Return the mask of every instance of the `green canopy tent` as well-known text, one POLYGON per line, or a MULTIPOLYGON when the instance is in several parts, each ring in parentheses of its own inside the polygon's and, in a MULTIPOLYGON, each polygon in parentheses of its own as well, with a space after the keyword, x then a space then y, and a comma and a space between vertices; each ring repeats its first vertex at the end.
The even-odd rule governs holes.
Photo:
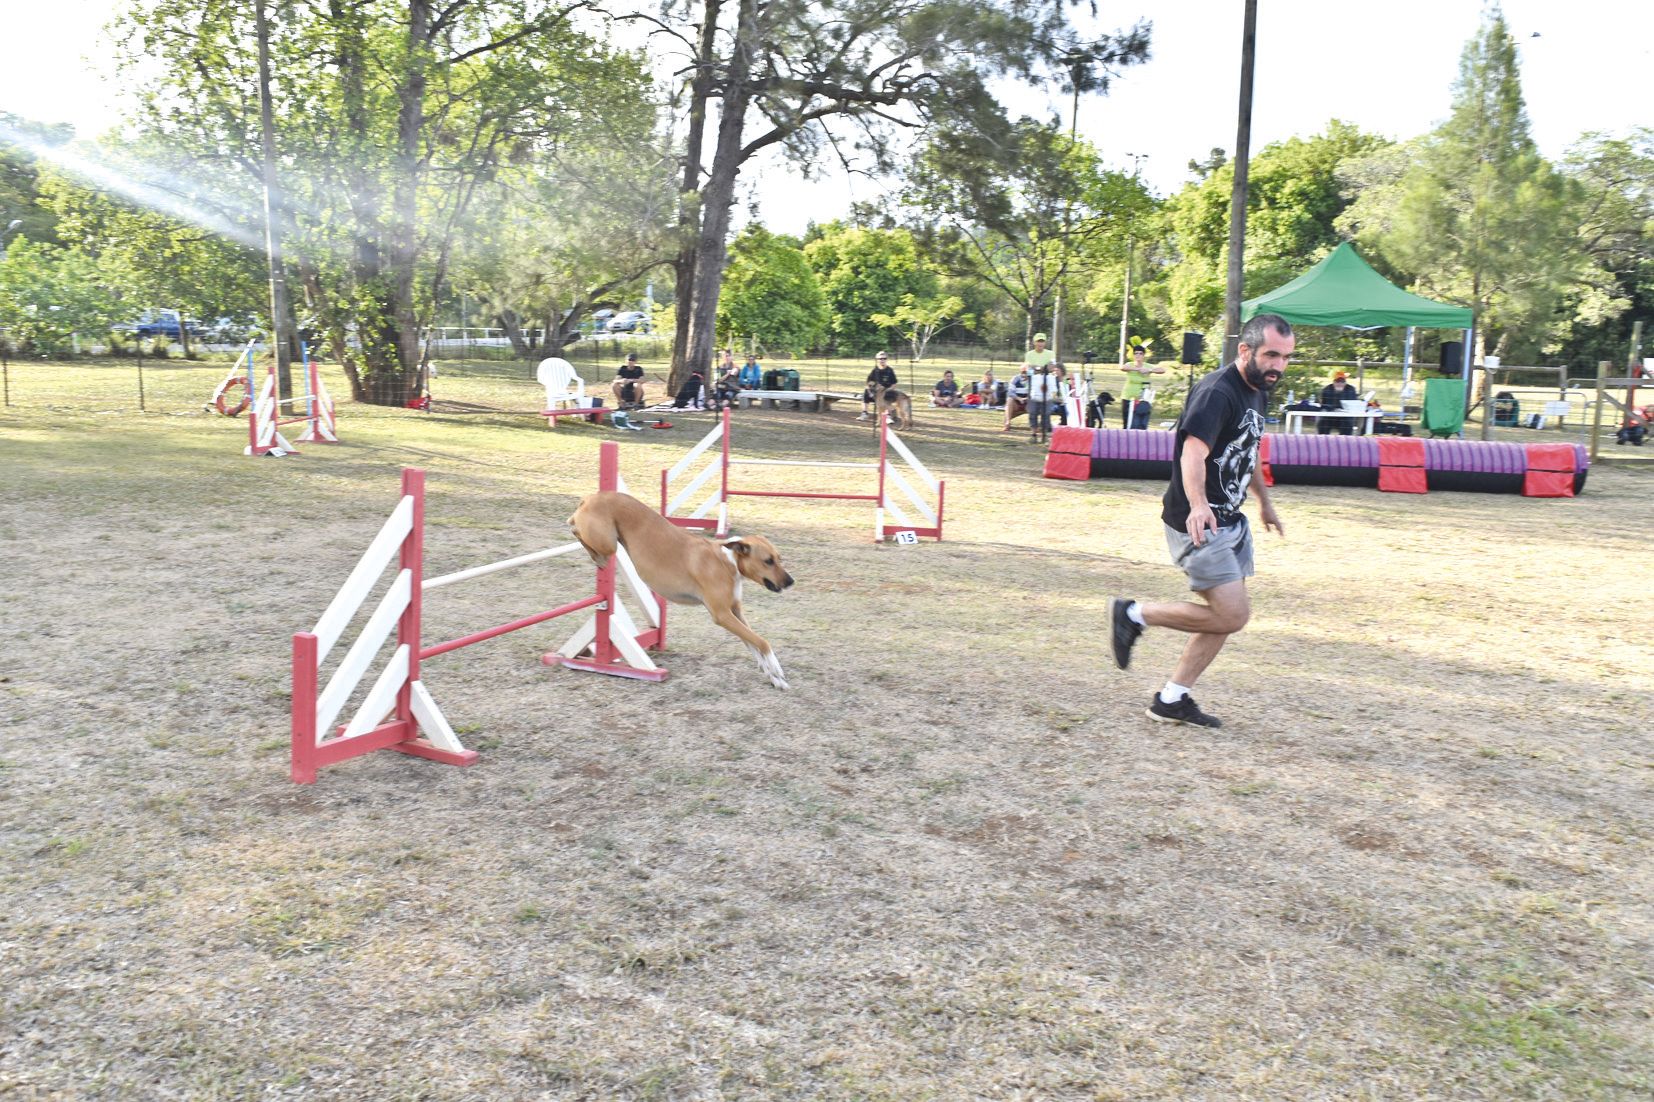
MULTIPOLYGON (((1243 322, 1260 313, 1276 313, 1295 325, 1337 326, 1360 329, 1400 325, 1408 328, 1404 369, 1404 391, 1410 387, 1413 328, 1420 326, 1466 330, 1463 347, 1468 352, 1473 315, 1471 308, 1448 305, 1414 295, 1390 283, 1363 260, 1350 243, 1344 241, 1316 265, 1282 287, 1241 304, 1243 322)), ((1461 384, 1452 409, 1426 409, 1425 427, 1436 434, 1456 433, 1463 426, 1464 390, 1461 384)), ((1448 394, 1448 387, 1429 387, 1425 406, 1438 408, 1448 394)), ((1468 354, 1461 356, 1463 383, 1468 383, 1468 354)))

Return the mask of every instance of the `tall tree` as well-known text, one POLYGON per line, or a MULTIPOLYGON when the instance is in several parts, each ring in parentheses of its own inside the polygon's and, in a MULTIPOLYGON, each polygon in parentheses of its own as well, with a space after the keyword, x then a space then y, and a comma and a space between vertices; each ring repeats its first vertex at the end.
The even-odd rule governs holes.
MULTIPOLYGON (((1351 211, 1349 222, 1365 230, 1368 215, 1376 211, 1389 232, 1368 235, 1395 267, 1414 274, 1421 293, 1468 304, 1474 311, 1476 362, 1495 349, 1501 352, 1524 327, 1542 327, 1552 315, 1580 251, 1569 210, 1579 191, 1539 155, 1530 134, 1521 90, 1516 46, 1497 4, 1462 51, 1450 119, 1421 143, 1418 155, 1392 188, 1364 194, 1351 211)), ((1491 417, 1483 418, 1483 435, 1491 432, 1491 417)))
MULTIPOLYGON (((1348 165, 1389 146, 1386 141, 1339 120, 1331 120, 1322 134, 1272 143, 1250 159, 1247 234, 1242 298, 1263 294, 1289 281, 1343 240, 1337 220, 1349 204, 1343 172, 1348 165)), ((1233 166, 1224 162, 1168 199, 1163 211, 1161 232, 1174 260, 1138 293, 1161 304, 1161 323, 1170 329, 1211 330, 1223 316, 1233 166)), ((1330 354, 1345 335, 1330 330, 1323 333, 1306 332, 1300 339, 1313 354, 1330 354)))
MULTIPOLYGON (((779 147, 807 168, 827 149, 844 162, 863 154, 883 169, 894 159, 893 133, 951 117, 987 124, 1001 112, 988 84, 995 77, 1061 76, 1062 60, 1085 44, 1066 18, 1067 3, 1042 0, 736 0, 686 0, 683 21, 698 29, 693 38, 667 19, 637 14, 683 46, 691 121, 680 234, 686 252, 677 274, 684 340, 674 354, 674 383, 686 363, 709 363, 715 335, 716 311, 737 180, 743 166, 762 151, 779 147), (713 99, 719 110, 708 163, 698 160, 713 99), (695 241, 692 261, 687 255, 688 241, 695 241)), ((1148 28, 1092 43, 1096 51, 1146 52, 1148 28)))
MULTIPOLYGON (((271 43, 287 205, 283 234, 309 303, 329 334, 360 401, 401 405, 420 378, 423 333, 449 279, 458 231, 485 187, 507 166, 534 158, 572 133, 604 125, 616 84, 644 85, 640 62, 611 55, 569 22, 580 0, 292 0, 275 11, 271 43)), ((227 168, 249 197, 257 174, 254 60, 245 45, 252 40, 248 6, 226 0, 156 0, 131 14, 129 58, 138 73, 152 72, 146 123, 169 140, 181 164, 227 168)))
MULTIPOLYGON (((49 169, 41 177, 42 203, 58 216, 58 232, 77 251, 93 262, 107 290, 131 312, 158 307, 176 309, 180 318, 205 318, 249 312, 249 304, 261 303, 265 273, 261 254, 245 242, 157 210, 131 199, 79 183, 68 173, 49 169)), ((188 355, 189 333, 183 328, 179 336, 188 355)))
POLYGON ((1141 184, 1131 176, 1103 168, 1093 147, 1066 136, 1058 125, 1024 118, 995 132, 964 132, 949 128, 940 131, 924 153, 906 196, 923 221, 941 227, 929 245, 949 257, 950 271, 971 273, 1001 291, 1023 312, 1023 341, 1047 326, 1056 289, 1072 267, 1088 273, 1113 255, 1123 258, 1128 230, 1153 206, 1141 184))
POLYGON ((55 218, 49 208, 40 202, 40 161, 35 149, 61 146, 73 139, 72 129, 62 125, 51 126, 36 124, 5 112, 0 112, 0 253, 14 240, 25 238, 56 243, 55 218))
POLYGON ((937 278, 922 262, 912 235, 907 229, 873 229, 833 223, 817 229, 804 254, 820 279, 831 317, 831 333, 835 349, 841 354, 870 353, 885 343, 884 326, 872 320, 874 315, 896 308, 906 296, 930 297, 936 292, 937 278))
POLYGON ((770 233, 761 226, 751 226, 734 240, 719 307, 719 328, 733 343, 754 340, 769 350, 801 351, 815 346, 826 335, 830 314, 820 281, 796 240, 770 233))
POLYGON ((577 335, 577 319, 594 306, 617 305, 623 297, 641 292, 646 274, 661 265, 670 252, 676 191, 665 170, 667 155, 656 146, 652 113, 641 99, 634 110, 622 115, 604 130, 578 135, 548 155, 505 168, 486 186, 457 237, 453 273, 454 288, 483 304, 508 337, 516 354, 525 358, 561 354, 565 342, 577 335), (540 328, 545 335, 543 348, 532 343, 525 329, 540 328))

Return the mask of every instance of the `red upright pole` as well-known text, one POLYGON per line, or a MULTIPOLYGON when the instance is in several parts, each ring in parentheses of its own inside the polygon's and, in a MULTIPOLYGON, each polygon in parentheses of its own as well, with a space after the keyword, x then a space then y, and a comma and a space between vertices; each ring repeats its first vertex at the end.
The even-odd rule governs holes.
POLYGON ((726 406, 722 413, 721 465, 721 482, 719 508, 720 514, 717 535, 724 536, 728 535, 727 515, 729 492, 730 453, 731 447, 731 409, 726 406))
MULTIPOLYGON (((597 594, 603 602, 597 606, 597 625, 593 648, 593 660, 601 665, 615 662, 616 652, 611 641, 611 617, 616 598, 615 591, 616 557, 612 556, 597 572, 597 594)), ((600 447, 599 492, 615 492, 619 486, 618 444, 604 441, 600 447)))
POLYGON ((415 468, 405 468, 402 475, 402 494, 413 498, 411 528, 401 544, 400 568, 410 571, 410 598, 398 625, 398 644, 409 647, 407 680, 398 691, 395 715, 398 720, 407 723, 411 732, 417 729, 411 706, 412 682, 420 680, 420 669, 423 555, 424 470, 415 468))
POLYGON ((888 412, 880 412, 879 450, 876 513, 879 519, 875 540, 884 540, 884 527, 882 522, 885 497, 885 478, 888 448, 889 416, 888 412))
POLYGON ((293 635, 291 713, 291 781, 300 784, 314 783, 317 778, 317 742, 318 638, 314 633, 303 632, 293 635))

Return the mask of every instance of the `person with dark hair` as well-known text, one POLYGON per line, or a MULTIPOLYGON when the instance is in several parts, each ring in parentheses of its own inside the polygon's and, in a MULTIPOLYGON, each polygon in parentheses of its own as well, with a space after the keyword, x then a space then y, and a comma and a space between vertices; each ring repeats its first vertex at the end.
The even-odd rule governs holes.
POLYGON ((761 388, 762 382, 762 372, 754 356, 749 352, 738 374, 738 380, 742 390, 757 390, 761 388))
POLYGON ((953 408, 962 404, 958 385, 951 370, 945 370, 943 376, 933 388, 931 394, 932 406, 940 408, 953 408))
POLYGON ((1170 680, 1152 699, 1147 714, 1156 721, 1215 728, 1222 722, 1197 707, 1189 691, 1232 635, 1242 630, 1251 615, 1246 579, 1254 573, 1251 529, 1242 508, 1249 487, 1258 500, 1262 525, 1284 536, 1284 529, 1262 480, 1251 478, 1264 428, 1267 394, 1285 374, 1296 343, 1290 324, 1277 315, 1256 315, 1241 330, 1236 361, 1194 385, 1175 429, 1173 470, 1161 513, 1169 555, 1204 602, 1143 603, 1118 596, 1109 602, 1112 657, 1121 670, 1129 666, 1133 645, 1148 626, 1168 627, 1191 635, 1170 680))
POLYGON ((643 385, 644 371, 636 353, 628 353, 623 364, 618 371, 612 389, 619 408, 623 410, 641 407, 644 403, 644 390, 643 385))
POLYGON ((877 417, 879 400, 885 391, 896 386, 898 381, 895 371, 889 366, 888 355, 885 351, 879 351, 875 357, 875 366, 868 372, 862 398, 864 408, 862 414, 856 419, 863 421, 877 417))
POLYGON ((1165 373, 1166 369, 1158 364, 1149 364, 1146 360, 1146 348, 1140 343, 1132 346, 1132 362, 1120 368, 1127 375, 1121 396, 1123 429, 1147 429, 1152 413, 1148 380, 1149 375, 1165 373))

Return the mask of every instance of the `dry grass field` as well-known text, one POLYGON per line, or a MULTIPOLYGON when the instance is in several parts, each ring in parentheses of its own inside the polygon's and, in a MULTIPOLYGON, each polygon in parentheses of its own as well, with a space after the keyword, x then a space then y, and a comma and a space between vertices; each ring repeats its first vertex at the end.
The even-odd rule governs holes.
MULTIPOLYGON (((241 458, 245 424, 189 412, 221 371, 194 367, 151 380, 158 415, 27 404, 0 415, 0 1097, 32 1099, 704 1100, 1635 1099, 1654 1089, 1654 761, 1650 734, 1652 470, 1599 466, 1578 500, 1278 487, 1288 538, 1261 540, 1252 625, 1227 648, 1196 693, 1223 730, 1163 729, 1142 714, 1180 642, 1151 631, 1127 674, 1107 660, 1102 614, 1110 594, 1171 598, 1182 589, 1160 541, 1157 483, 1042 481, 1039 452, 988 414, 923 412, 908 442, 948 484, 948 540, 914 547, 872 544, 870 508, 768 499, 737 502, 735 526, 771 536, 799 584, 782 596, 748 590, 749 619, 777 648, 793 687, 780 693, 700 610, 674 608, 664 684, 608 679, 540 665, 575 625, 560 620, 429 661, 424 680, 481 762, 464 770, 384 752, 331 768, 306 788, 287 782, 288 638, 311 625, 394 503, 400 466, 428 470, 428 570, 449 571, 566 541, 564 520, 594 481, 598 442, 619 437, 627 480, 645 488, 708 424, 629 434, 508 414, 430 415, 341 405, 341 445, 278 461, 241 458)), ((431 593, 427 636, 447 638, 589 593, 591 568, 566 558, 431 593)), ((741 412, 739 444, 751 456, 862 458, 874 444, 852 412, 741 412)), ((478 404, 534 408, 530 388, 469 395, 478 404)))

